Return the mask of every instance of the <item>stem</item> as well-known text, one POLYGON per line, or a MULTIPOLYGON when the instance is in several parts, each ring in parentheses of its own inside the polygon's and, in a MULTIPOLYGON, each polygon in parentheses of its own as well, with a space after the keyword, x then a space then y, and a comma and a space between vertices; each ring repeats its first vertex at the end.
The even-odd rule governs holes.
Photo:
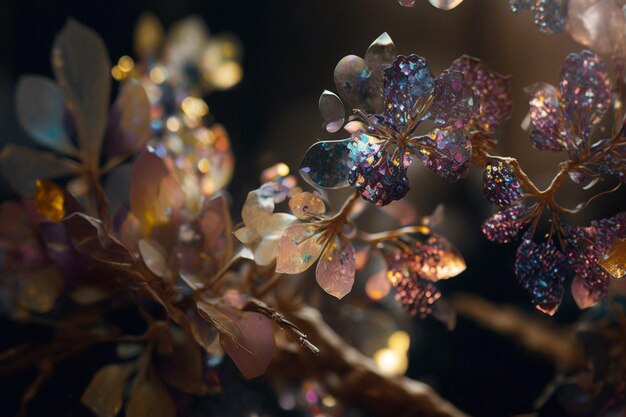
POLYGON ((90 193, 96 206, 99 217, 103 224, 104 230, 108 235, 112 230, 112 222, 109 210, 108 202, 104 191, 99 180, 97 172, 92 169, 86 169, 85 176, 90 188, 90 193))

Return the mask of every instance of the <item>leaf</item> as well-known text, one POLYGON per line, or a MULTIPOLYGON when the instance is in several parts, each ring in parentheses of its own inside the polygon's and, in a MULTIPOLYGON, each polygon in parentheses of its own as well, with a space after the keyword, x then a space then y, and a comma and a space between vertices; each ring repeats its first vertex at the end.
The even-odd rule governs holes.
POLYGON ((198 312, 203 319, 212 323, 218 331, 231 339, 238 340, 242 337, 239 329, 231 318, 223 312, 219 310, 216 306, 204 300, 202 300, 197 303, 198 312))
POLYGON ((167 384, 174 388, 187 393, 202 393, 202 373, 203 369, 202 356, 201 352, 197 344, 178 329, 174 330, 172 329, 170 333, 172 337, 173 345, 173 349, 170 354, 159 356, 158 363, 159 374, 167 384))
POLYGON ((342 243, 338 241, 329 246, 321 257, 316 269, 316 281, 325 292, 339 299, 341 299, 350 292, 353 286, 355 277, 355 252, 351 243, 342 243))
POLYGON ((109 159, 116 156, 128 154, 140 151, 145 145, 151 135, 150 114, 150 104, 148 98, 144 89, 138 81, 131 79, 124 83, 112 108, 109 117, 104 142, 104 151, 107 158, 109 159))
POLYGON ((128 268, 134 263, 134 259, 123 244, 113 237, 106 234, 101 222, 99 220, 81 213, 75 213, 65 218, 62 223, 65 225, 69 237, 77 250, 91 258, 117 268, 128 268))
POLYGON ((123 395, 125 383, 135 365, 134 363, 127 363, 125 364, 113 364, 102 367, 93 377, 82 397, 81 402, 95 414, 99 417, 114 417, 118 415, 123 405, 123 395))
POLYGON ((77 173, 79 166, 76 162, 57 156, 53 153, 31 149, 24 147, 12 145, 7 145, 0 155, 0 171, 11 187, 17 192, 28 195, 32 195, 35 191, 36 186, 35 183, 38 178, 52 179, 71 176, 77 173))
POLYGON ((169 393, 163 383, 158 376, 154 367, 150 367, 149 377, 143 378, 139 374, 135 382, 126 411, 126 417, 176 417, 176 412, 175 406, 169 393))
POLYGON ((272 325, 270 320, 266 317, 258 313, 252 312, 243 312, 235 321, 243 337, 234 342, 231 338, 220 337, 222 347, 235 363, 246 379, 254 378, 263 374, 267 368, 273 356, 276 347, 272 325))
POLYGON ((308 224, 294 224, 286 229, 279 243, 277 251, 277 257, 276 272, 280 273, 295 274, 303 272, 306 270, 318 259, 323 248, 322 244, 318 242, 318 236, 316 235, 319 230, 316 226, 308 224))
POLYGON ((16 91, 16 110, 19 121, 24 130, 30 134, 32 138, 42 145, 59 152, 71 155, 76 154, 76 149, 72 143, 64 127, 65 106, 63 92, 53 81, 45 77, 33 75, 28 75, 20 78, 16 91))
POLYGON ((69 19, 63 29, 55 38, 52 51, 52 66, 57 80, 65 96, 67 108, 72 115, 76 125, 78 139, 83 156, 87 161, 95 166, 99 163, 101 146, 106 126, 107 111, 110 95, 111 82, 109 73, 111 64, 107 50, 104 43, 97 33, 73 19, 69 19))
POLYGON ((169 271, 166 259, 165 258, 166 254, 164 249, 157 241, 150 239, 141 239, 138 243, 139 252, 145 264, 152 273, 161 278, 167 278, 169 275, 169 271))
POLYGON ((581 309, 585 309, 590 307, 598 303, 598 302, 604 294, 600 293, 601 292, 591 290, 585 283, 584 279, 577 275, 573 279, 570 287, 572 296, 577 306, 581 309))

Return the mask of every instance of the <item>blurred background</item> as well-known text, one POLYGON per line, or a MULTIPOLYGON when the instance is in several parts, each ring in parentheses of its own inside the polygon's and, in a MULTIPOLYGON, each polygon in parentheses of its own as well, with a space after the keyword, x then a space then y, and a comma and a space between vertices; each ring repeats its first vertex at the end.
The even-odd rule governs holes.
MULTIPOLYGON (((507 0, 466 0, 456 9, 444 13, 422 0, 412 9, 400 7, 395 0, 169 0, 81 1, 28 0, 4 2, 0 16, 0 143, 32 143, 16 121, 13 98, 15 83, 20 76, 29 72, 52 77, 49 59, 53 38, 70 16, 95 29, 104 39, 114 63, 122 55, 134 56, 132 40, 134 26, 142 11, 155 12, 166 28, 179 19, 195 14, 202 16, 213 33, 233 32, 244 46, 244 80, 233 89, 206 97, 212 115, 229 130, 236 158, 235 177, 229 189, 237 212, 249 190, 257 187, 259 171, 279 161, 285 162, 295 170, 305 150, 318 138, 331 138, 322 128, 317 106, 319 94, 325 89, 334 90, 333 69, 338 60, 349 53, 362 56, 370 43, 385 30, 393 39, 400 53, 415 53, 427 57, 436 75, 463 53, 479 57, 494 71, 513 75, 514 113, 505 130, 499 132, 499 154, 516 157, 538 185, 545 186, 551 180, 563 155, 537 151, 530 148, 529 135, 519 127, 529 108, 522 88, 538 81, 557 83, 562 62, 567 54, 582 49, 565 34, 550 36, 538 33, 530 14, 514 15, 508 8, 507 0)), ((549 363, 529 354, 507 339, 461 319, 452 333, 434 319, 414 319, 410 323, 412 337, 407 376, 425 381, 461 409, 474 416, 506 416, 528 412, 554 373, 549 363)), ((451 185, 414 163, 408 200, 425 216, 441 202, 446 206, 446 222, 439 228, 465 255, 468 271, 441 286, 444 296, 458 292, 474 292, 494 302, 513 304, 532 313, 533 307, 513 276, 515 245, 503 246, 490 243, 480 233, 481 222, 495 210, 482 198, 480 170, 474 169, 465 181, 451 185)), ((78 410, 62 413, 63 404, 77 403, 84 383, 72 390, 71 378, 88 380, 93 370, 77 370, 60 376, 55 399, 60 415, 83 415, 78 410)), ((595 203, 574 220, 578 223, 614 214, 625 193, 618 193, 595 203)), ((554 320, 565 323, 574 321, 579 312, 568 294, 554 320)), ((570 207, 583 200, 584 194, 573 187, 563 190, 562 201, 570 207)), ((342 314, 333 300, 324 301, 341 334, 342 314)), ((234 382, 222 401, 237 401, 241 383, 234 382)), ((4 182, 0 182, 0 194, 3 200, 13 195, 4 182)), ((370 223, 372 231, 383 229, 373 216, 370 223)), ((12 331, 2 322, 0 340, 12 331)), ((358 327, 362 338, 368 336, 368 326, 358 327)), ((52 397, 50 393, 39 401, 42 408, 52 397)), ((239 415, 237 409, 226 415, 239 415)), ((0 415, 7 411, 0 405, 0 415)), ((253 395, 264 396, 264 390, 253 395)))

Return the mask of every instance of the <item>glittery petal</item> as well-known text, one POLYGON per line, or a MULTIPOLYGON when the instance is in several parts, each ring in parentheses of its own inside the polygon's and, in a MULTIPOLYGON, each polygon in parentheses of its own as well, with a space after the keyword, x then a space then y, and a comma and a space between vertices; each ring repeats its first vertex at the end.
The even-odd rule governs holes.
POLYGON ((464 127, 475 111, 474 107, 475 101, 471 87, 467 83, 463 75, 460 71, 452 70, 448 69, 441 73, 435 82, 434 97, 429 109, 431 115, 439 127, 445 127, 450 126, 456 129, 464 127))
POLYGON ((433 284, 427 281, 415 277, 412 279, 401 280, 396 287, 396 299, 401 303, 403 308, 412 315, 417 315, 421 318, 424 318, 432 312, 432 306, 436 300, 440 298, 441 294, 433 284))
POLYGON ((560 103, 560 92, 554 86, 544 83, 538 83, 526 88, 525 91, 531 98, 529 102, 531 121, 533 128, 531 135, 531 142, 536 149, 544 150, 559 151, 566 150, 568 146, 566 141, 568 133, 566 129, 565 118, 560 103))
POLYGON ((302 192, 293 196, 289 201, 289 207, 296 217, 302 220, 310 219, 312 217, 320 216, 326 212, 326 208, 322 199, 313 193, 307 192, 302 192))
POLYGON ((324 291, 337 298, 341 299, 350 292, 354 283, 355 273, 355 252, 351 243, 342 243, 337 240, 330 246, 326 250, 322 255, 316 269, 316 278, 317 282, 324 291))
POLYGON ((415 55, 400 56, 393 62, 392 66, 386 69, 384 73, 383 86, 383 94, 385 102, 385 113, 387 117, 396 126, 406 126, 410 121, 413 116, 414 108, 419 99, 425 99, 432 93, 435 85, 435 79, 425 58, 415 55))
POLYGON ((310 224, 295 224, 288 227, 284 232, 277 249, 277 257, 276 272, 280 273, 295 274, 303 272, 309 268, 319 257, 323 248, 322 244, 318 242, 318 238, 317 234, 320 229, 310 224))
POLYGON ((431 233, 426 240, 418 246, 412 265, 412 269, 417 272, 420 276, 430 281, 435 281, 452 278, 463 272, 466 268, 465 262, 460 252, 454 247, 450 241, 443 236, 435 233, 431 233))
POLYGON ((324 123, 323 127, 330 133, 334 133, 340 130, 344 123, 345 119, 345 109, 342 101, 335 93, 325 90, 320 97, 319 102, 319 110, 324 123))
POLYGON ((521 230, 529 224, 530 220, 525 218, 528 214, 530 210, 520 205, 515 205, 499 212, 487 219, 482 226, 482 232, 488 240, 500 243, 508 243, 514 239, 519 234, 521 230))
POLYGON ((443 178, 452 181, 457 181, 463 177, 467 172, 471 156, 471 143, 463 130, 447 130, 437 129, 429 134, 421 137, 414 138, 411 145, 415 152, 425 165, 443 178))
POLYGON ((300 166, 300 173, 305 180, 312 185, 330 189, 343 188, 349 185, 348 179, 352 164, 350 157, 349 145, 353 139, 348 139, 333 141, 320 141, 311 146, 306 152, 300 166))
POLYGON ((449 69, 460 71, 464 74, 469 86, 471 86, 476 102, 474 118, 473 122, 476 127, 486 133, 493 133, 495 129, 503 125, 511 117, 512 109, 511 78, 491 71, 478 59, 464 55, 453 62, 449 69))
POLYGON ((611 104, 610 87, 610 81, 606 71, 604 62, 600 56, 586 50, 579 54, 573 53, 568 55, 562 69, 560 79, 560 90, 565 103, 565 113, 572 123, 577 122, 581 125, 583 140, 588 138, 591 128, 601 120, 611 104))
POLYGON ((75 154, 76 150, 64 128, 65 106, 63 92, 52 80, 39 76, 28 75, 20 78, 16 90, 16 112, 21 125, 37 142, 58 152, 69 154, 75 154))
POLYGON ((536 3, 534 21, 540 32, 548 34, 555 34, 563 31, 565 28, 567 16, 567 10, 568 0, 537 0, 536 3))
POLYGON ((483 191, 485 196, 489 202, 503 207, 507 207, 518 201, 521 197, 521 191, 519 182, 512 171, 510 166, 506 163, 502 161, 493 159, 488 159, 483 172, 483 191))
POLYGON ((547 245, 543 242, 538 244, 532 241, 530 237, 526 236, 519 247, 516 254, 515 273, 518 281, 524 289, 528 291, 537 309, 552 316, 556 311, 561 301, 564 292, 563 283, 565 276, 566 256, 562 253, 552 244, 547 245))

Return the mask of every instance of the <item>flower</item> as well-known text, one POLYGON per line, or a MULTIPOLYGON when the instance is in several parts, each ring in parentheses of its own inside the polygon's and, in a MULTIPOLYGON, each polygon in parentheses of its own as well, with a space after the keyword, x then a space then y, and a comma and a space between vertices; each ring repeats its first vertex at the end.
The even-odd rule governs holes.
MULTIPOLYGON (((436 79, 432 74, 425 58, 415 55, 394 57, 395 47, 387 34, 382 34, 368 49, 365 60, 354 56, 347 56, 339 62, 335 71, 335 82, 340 93, 355 110, 356 118, 344 126, 352 137, 343 140, 318 142, 308 150, 301 165, 301 173, 308 182, 326 188, 340 188, 352 184, 365 199, 377 205, 385 205, 402 198, 410 188, 406 172, 413 159, 417 158, 439 175, 451 181, 456 181, 465 175, 472 153, 472 145, 476 144, 478 159, 484 157, 485 151, 494 144, 490 134, 509 117, 511 109, 508 78, 489 72, 477 59, 464 56, 458 59, 436 79), (436 128, 428 134, 418 135, 415 130, 427 119, 433 120, 436 128)), ((320 99, 320 108, 327 130, 337 132, 345 121, 345 113, 340 97, 325 90, 320 99)))

